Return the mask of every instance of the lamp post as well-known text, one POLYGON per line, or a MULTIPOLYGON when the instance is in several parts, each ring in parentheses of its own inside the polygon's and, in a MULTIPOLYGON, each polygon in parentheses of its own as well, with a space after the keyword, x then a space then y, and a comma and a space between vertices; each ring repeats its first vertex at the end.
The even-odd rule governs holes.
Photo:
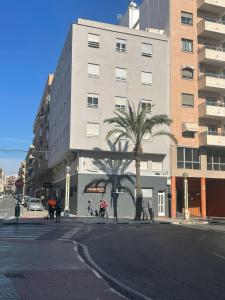
POLYGON ((71 168, 70 166, 66 166, 65 170, 66 176, 66 180, 65 197, 65 204, 64 213, 64 217, 69 217, 69 206, 70 190, 70 174, 71 168))
POLYGON ((188 181, 187 177, 188 179, 188 175, 187 173, 183 173, 184 183, 184 218, 185 220, 189 220, 190 216, 189 210, 188 207, 188 181))

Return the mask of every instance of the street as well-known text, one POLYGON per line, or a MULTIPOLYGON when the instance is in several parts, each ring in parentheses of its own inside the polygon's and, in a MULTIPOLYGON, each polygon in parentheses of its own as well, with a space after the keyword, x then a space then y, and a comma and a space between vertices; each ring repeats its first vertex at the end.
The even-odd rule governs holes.
POLYGON ((225 234, 224 225, 221 225, 222 232, 214 231, 214 225, 198 226, 176 226, 169 224, 128 224, 124 223, 116 225, 112 221, 107 224, 103 224, 96 218, 76 218, 62 219, 61 223, 42 219, 23 218, 17 224, 13 221, 5 222, 0 224, 0 299, 31 300, 92 299, 113 300, 122 299, 153 299, 224 299, 225 291, 224 279, 225 257, 225 234), (87 250, 95 266, 91 264, 84 247, 87 250))

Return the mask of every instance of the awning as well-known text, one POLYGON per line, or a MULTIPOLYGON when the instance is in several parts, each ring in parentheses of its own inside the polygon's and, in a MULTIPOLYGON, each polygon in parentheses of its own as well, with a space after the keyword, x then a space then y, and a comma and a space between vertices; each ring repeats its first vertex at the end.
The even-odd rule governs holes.
POLYGON ((182 130, 183 128, 183 132, 198 132, 198 125, 194 123, 183 123, 182 130))

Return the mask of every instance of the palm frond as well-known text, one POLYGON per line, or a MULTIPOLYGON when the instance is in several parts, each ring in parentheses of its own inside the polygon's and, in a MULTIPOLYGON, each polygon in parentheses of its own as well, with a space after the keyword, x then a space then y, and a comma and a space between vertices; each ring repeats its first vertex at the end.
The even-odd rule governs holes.
POLYGON ((158 136, 167 136, 176 144, 177 144, 177 140, 175 136, 169 132, 165 131, 161 131, 154 133, 152 136, 152 138, 158 136))

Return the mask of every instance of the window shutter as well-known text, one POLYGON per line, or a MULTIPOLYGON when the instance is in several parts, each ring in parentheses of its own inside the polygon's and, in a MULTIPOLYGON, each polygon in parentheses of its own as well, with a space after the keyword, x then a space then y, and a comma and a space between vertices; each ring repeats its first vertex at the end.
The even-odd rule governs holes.
POLYGON ((152 171, 155 172, 162 172, 163 170, 163 166, 162 162, 152 162, 152 171))
POLYGON ((184 12, 181 13, 181 14, 183 18, 193 19, 192 18, 192 13, 184 12))
POLYGON ((141 161, 140 164, 140 170, 144 171, 148 171, 148 161, 141 161))
POLYGON ((124 110, 126 109, 127 101, 128 100, 124 97, 115 97, 115 109, 124 110))
POLYGON ((122 44, 126 44, 126 40, 124 39, 116 39, 116 42, 122 44))
POLYGON ((153 44, 142 43, 142 55, 144 56, 151 57, 152 55, 153 50, 152 45, 153 44))
POLYGON ((88 64, 88 74, 91 78, 92 77, 98 78, 99 76, 99 72, 100 68, 99 65, 95 64, 88 64))
POLYGON ((143 198, 152 198, 153 196, 153 189, 151 188, 152 189, 143 188, 142 191, 143 198))
POLYGON ((87 123, 87 126, 86 131, 87 135, 91 135, 94 136, 99 135, 99 124, 95 123, 87 123))
POLYGON ((182 71, 182 77, 185 78, 193 78, 193 70, 190 68, 183 68, 182 71))
POLYGON ((100 36, 95 34, 88 34, 88 46, 91 47, 95 48, 99 48, 100 42, 100 36))
POLYGON ((152 84, 152 73, 148 72, 142 72, 141 75, 141 80, 142 84, 146 84, 148 85, 152 84))
POLYGON ((193 107, 194 105, 194 95, 190 94, 182 94, 182 105, 185 106, 193 107))
POLYGON ((127 74, 126 73, 126 69, 120 68, 116 68, 115 71, 115 75, 116 79, 125 80, 126 80, 127 74))

